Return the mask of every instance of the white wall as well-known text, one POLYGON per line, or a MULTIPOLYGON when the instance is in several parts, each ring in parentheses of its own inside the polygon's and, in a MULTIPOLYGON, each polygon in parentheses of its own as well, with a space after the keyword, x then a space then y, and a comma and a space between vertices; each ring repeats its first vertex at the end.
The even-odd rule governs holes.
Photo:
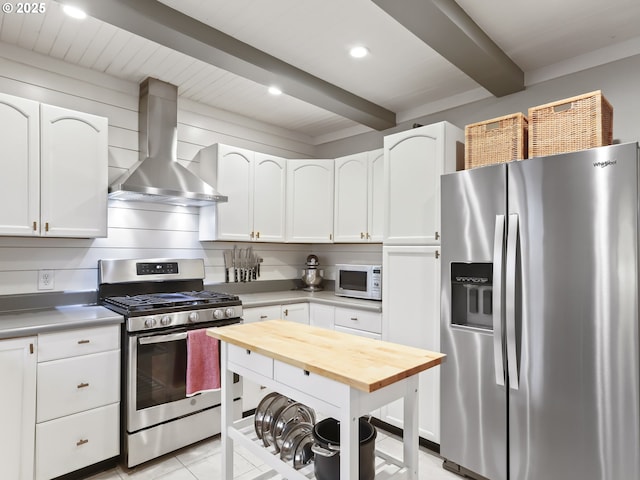
MULTIPOLYGON (((194 207, 175 207, 110 201, 108 238, 99 239, 71 239, 0 237, 0 294, 37 293, 38 269, 54 270, 54 291, 96 290, 97 286, 97 263, 99 259, 118 258, 147 258, 168 257, 205 258, 206 283, 224 282, 222 250, 233 247, 231 243, 198 241, 198 209, 194 207)), ((0 91, 46 103, 109 117, 109 177, 111 181, 138 160, 138 84, 121 80, 0 43, 0 91)), ((191 102, 178 100, 178 157, 186 166, 202 147, 220 142, 291 158, 306 158, 314 156, 314 148, 294 133, 191 102)), ((316 248, 311 245, 253 244, 255 251, 264 258, 261 270, 261 280, 297 278, 308 254, 321 252, 320 256, 325 266, 332 246, 316 248)), ((370 253, 360 254, 351 246, 337 248, 330 256, 332 263, 354 261, 381 257, 379 245, 370 253)), ((11 208, 8 203, 1 208, 11 208)))

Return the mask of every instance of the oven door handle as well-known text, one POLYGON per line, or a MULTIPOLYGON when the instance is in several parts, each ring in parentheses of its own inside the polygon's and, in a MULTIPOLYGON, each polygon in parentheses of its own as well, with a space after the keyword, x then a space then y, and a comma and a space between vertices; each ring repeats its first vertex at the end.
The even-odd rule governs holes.
POLYGON ((183 340, 187 338, 187 332, 182 332, 180 333, 171 334, 165 335, 160 335, 145 337, 140 337, 137 342, 142 345, 161 343, 183 340))

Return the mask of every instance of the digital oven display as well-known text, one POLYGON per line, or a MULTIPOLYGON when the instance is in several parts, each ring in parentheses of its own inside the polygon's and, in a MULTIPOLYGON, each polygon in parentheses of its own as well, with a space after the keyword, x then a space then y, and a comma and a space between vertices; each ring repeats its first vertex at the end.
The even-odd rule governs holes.
POLYGON ((136 263, 137 275, 159 275, 178 274, 178 262, 162 262, 160 263, 136 263))

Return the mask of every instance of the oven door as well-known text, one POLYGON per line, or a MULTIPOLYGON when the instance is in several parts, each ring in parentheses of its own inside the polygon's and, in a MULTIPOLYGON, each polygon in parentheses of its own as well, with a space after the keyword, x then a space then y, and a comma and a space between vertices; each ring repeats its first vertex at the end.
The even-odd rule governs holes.
MULTIPOLYGON (((190 397, 186 397, 187 333, 187 329, 181 328, 155 333, 146 333, 129 334, 128 338, 126 366, 126 389, 125 396, 127 421, 126 430, 131 433, 221 404, 221 394, 219 390, 200 393, 190 397)), ((240 397, 242 385, 239 381, 234 384, 234 398, 240 397)), ((200 325, 196 328, 209 328, 217 325, 200 325)), ((238 320, 224 324, 240 322, 238 320)))

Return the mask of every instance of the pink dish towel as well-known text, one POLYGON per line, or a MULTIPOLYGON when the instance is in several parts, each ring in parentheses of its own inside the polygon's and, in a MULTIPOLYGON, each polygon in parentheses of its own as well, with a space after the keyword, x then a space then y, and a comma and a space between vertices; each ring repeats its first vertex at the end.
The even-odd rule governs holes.
POLYGON ((191 396, 204 391, 216 390, 220 389, 219 340, 209 336, 206 333, 206 329, 188 331, 187 344, 187 368, 186 391, 187 396, 191 396))

